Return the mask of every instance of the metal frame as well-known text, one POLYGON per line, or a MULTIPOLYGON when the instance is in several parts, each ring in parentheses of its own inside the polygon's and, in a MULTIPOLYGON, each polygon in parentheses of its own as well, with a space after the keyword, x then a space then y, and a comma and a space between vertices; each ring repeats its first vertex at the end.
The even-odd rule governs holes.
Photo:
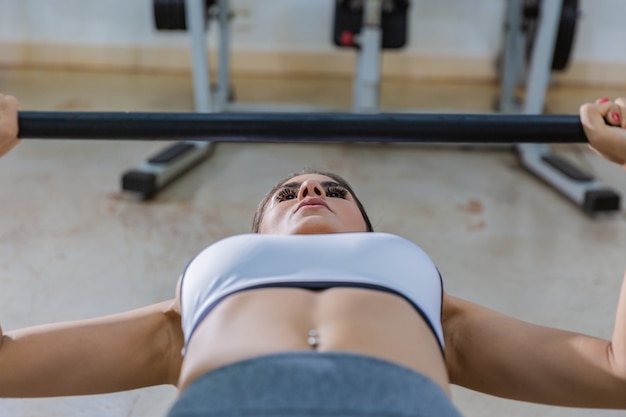
MULTIPOLYGON (((284 111, 295 112, 318 111, 329 111, 329 108, 303 104, 280 105, 265 103, 261 104, 229 103, 230 89, 230 23, 231 17, 230 0, 218 0, 218 59, 217 66, 218 78, 215 92, 211 89, 209 57, 207 53, 203 4, 203 0, 185 0, 187 21, 191 39, 193 65, 194 95, 196 111, 202 112, 255 111, 284 111)), ((365 0, 363 8, 364 24, 359 37, 360 48, 358 54, 353 87, 353 111, 358 113, 377 112, 379 103, 381 54, 382 36, 382 9, 384 0, 365 0)))
POLYGON ((185 14, 187 26, 191 41, 192 61, 192 72, 194 91, 195 110, 198 112, 209 112, 214 111, 215 106, 210 93, 211 84, 210 79, 210 72, 208 69, 209 56, 206 45, 205 29, 205 16, 207 12, 204 8, 204 0, 185 0, 185 14))
MULTIPOLYGON (((121 179, 121 189, 132 193, 145 200, 152 198, 163 188, 210 155, 214 147, 214 143, 206 141, 182 141, 172 145, 149 158, 139 165, 123 173, 121 179)), ((222 110, 228 96, 228 91, 224 94, 223 89, 218 87, 217 103, 211 93, 211 83, 209 67, 209 56, 206 45, 206 11, 204 7, 204 0, 185 0, 185 15, 188 31, 190 35, 192 58, 192 71, 195 111, 201 113, 209 113, 222 110)), ((229 31, 229 0, 220 0, 220 6, 225 5, 224 11, 219 11, 220 29, 220 57, 228 53, 229 31)), ((219 85, 225 84, 228 89, 228 60, 219 59, 219 85)))
MULTIPOLYGON (((218 77, 215 92, 211 87, 210 68, 206 42, 206 12, 203 0, 185 0, 185 11, 187 27, 190 34, 192 57, 193 90, 195 110, 200 113, 221 112, 256 112, 261 111, 304 112, 318 112, 332 110, 317 106, 297 104, 290 105, 230 103, 230 23, 231 17, 230 0, 218 0, 217 14, 218 30, 218 77)), ((213 148, 213 143, 184 141, 173 145, 150 158, 145 162, 123 173, 121 180, 122 190, 138 194, 141 198, 148 199, 157 194, 160 189, 208 156, 213 148)), ((360 41, 353 95, 354 100, 353 112, 374 112, 378 109, 380 76, 380 49, 382 36, 381 17, 383 0, 366 0, 364 7, 364 27, 360 41)))
POLYGON ((380 75, 382 40, 382 14, 383 0, 365 0, 363 7, 363 27, 359 37, 360 50, 358 55, 354 85, 353 90, 353 111, 357 113, 370 113, 377 112, 379 108, 380 75))
POLYGON ((207 51, 206 38, 206 23, 212 16, 205 17, 204 0, 185 0, 185 8, 188 30, 190 34, 192 55, 193 89, 195 106, 195 110, 199 112, 220 112, 228 110, 230 75, 230 58, 229 54, 230 42, 230 23, 231 17, 230 0, 218 0, 217 16, 218 26, 218 61, 216 89, 214 93, 211 85, 209 65, 210 57, 207 51))
MULTIPOLYGON (((530 63, 527 68, 525 61, 525 37, 521 30, 522 0, 509 0, 507 15, 508 28, 503 55, 502 82, 499 104, 501 113, 519 113, 527 115, 542 114, 552 69, 551 67, 560 19, 562 0, 543 0, 538 28, 530 63), (524 77, 526 82, 526 98, 523 105, 515 101, 515 90, 524 77)), ((311 106, 280 106, 263 104, 255 106, 229 102, 229 72, 230 20, 231 16, 229 0, 218 0, 218 79, 216 91, 212 93, 205 30, 205 13, 203 0, 185 0, 187 25, 190 33, 193 62, 194 101, 197 112, 260 111, 288 111, 295 112, 329 110, 311 106)), ((588 213, 619 210, 620 197, 615 191, 603 185, 565 160, 552 153, 548 145, 541 143, 523 143, 514 146, 523 167, 549 184, 588 213)), ((383 0, 365 0, 363 10, 363 26, 359 41, 360 45, 353 89, 353 113, 374 113, 378 111, 380 83, 380 61, 382 37, 381 18, 383 0)), ((213 143, 205 141, 176 144, 151 158, 143 164, 125 173, 122 178, 122 190, 136 192, 149 199, 162 187, 208 155, 212 148, 213 143)))
MULTIPOLYGON (((543 0, 540 4, 541 9, 537 33, 528 67, 525 63, 526 40, 521 29, 521 19, 523 0, 509 0, 507 15, 508 28, 505 44, 501 93, 499 104, 502 113, 519 113, 527 115, 538 115, 544 112, 545 99, 552 72, 552 64, 561 15, 563 0, 543 0), (526 96, 523 103, 518 103, 515 99, 515 91, 522 78, 526 78, 526 96)), ((590 175, 554 153, 548 144, 522 143, 515 146, 521 165, 531 173, 538 177, 588 213, 593 214, 601 212, 620 210, 620 195, 614 190, 597 181, 590 175)))

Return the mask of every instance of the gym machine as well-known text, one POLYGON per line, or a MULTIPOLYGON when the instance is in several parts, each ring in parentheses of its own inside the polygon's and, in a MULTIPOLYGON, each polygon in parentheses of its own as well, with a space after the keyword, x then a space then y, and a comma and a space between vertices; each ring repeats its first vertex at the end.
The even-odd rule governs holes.
POLYGON ((336 0, 335 5, 333 39, 334 44, 339 47, 356 49, 358 54, 353 90, 353 113, 374 113, 379 111, 380 74, 381 56, 382 50, 389 49, 398 49, 406 46, 408 26, 407 18, 409 5, 409 0, 336 0))
MULTIPOLYGON (((228 6, 228 0, 220 0, 221 7, 217 7, 217 0, 153 0, 154 23, 157 29, 167 31, 181 30, 190 32, 192 51, 192 70, 195 111, 201 113, 207 113, 221 110, 229 95, 229 76, 228 59, 219 60, 218 76, 219 80, 216 90, 212 89, 208 67, 208 56, 205 38, 205 32, 211 19, 217 18, 220 23, 220 47, 218 53, 228 58, 229 31, 230 12, 228 6)), ((175 143, 147 159, 144 163, 123 173, 121 179, 122 190, 133 193, 143 200, 151 199, 163 188, 210 155, 214 147, 214 143, 209 141, 200 141, 184 140, 175 143)))
MULTIPOLYGON (((155 26, 158 31, 189 31, 191 40, 195 110, 199 112, 250 111, 275 111, 292 112, 331 111, 329 109, 299 104, 291 104, 284 106, 266 104, 256 105, 233 102, 234 93, 230 87, 229 71, 230 67, 230 23, 233 16, 230 7, 230 0, 153 0, 153 10, 155 26), (211 86, 205 32, 213 19, 218 25, 217 63, 217 83, 211 86)), ((378 112, 378 101, 380 78, 380 61, 381 51, 387 49, 398 49, 405 46, 407 37, 407 19, 409 0, 336 0, 334 10, 333 43, 339 47, 356 49, 358 56, 354 86, 353 112, 378 112)))
MULTIPOLYGON (((542 114, 551 71, 565 69, 573 42, 578 11, 578 0, 508 0, 505 39, 499 67, 503 81, 497 110, 502 113, 542 114), (525 82, 528 89, 523 107, 515 94, 520 82, 525 82)), ((233 96, 229 83, 229 27, 232 16, 229 0, 153 0, 155 24, 158 30, 186 30, 190 32, 193 57, 193 79, 195 108, 198 113, 240 111, 268 111, 268 105, 247 108, 231 101, 233 96), (217 20, 219 29, 217 85, 211 87, 205 32, 211 20, 217 20)), ((380 57, 383 49, 402 48, 406 43, 409 0, 335 0, 333 39, 336 46, 356 49, 358 56, 353 89, 353 113, 376 113, 378 109, 380 82, 380 57)), ((618 210, 620 206, 620 195, 552 152, 547 142, 513 144, 522 166, 555 188, 589 214, 618 210)), ((122 190, 133 192, 144 199, 152 198, 161 188, 205 158, 211 152, 213 143, 205 140, 192 141, 187 140, 177 143, 150 158, 142 165, 122 174, 122 190)), ((307 111, 301 105, 286 108, 274 107, 273 111, 307 111)), ((308 108, 309 111, 321 111, 316 108, 308 108)))
MULTIPOLYGON (((505 41, 498 61, 501 74, 501 87, 497 110, 502 113, 540 114, 544 112, 545 98, 552 72, 564 70, 568 64, 574 40, 576 24, 580 14, 578 0, 509 0, 505 28, 505 41), (524 101, 517 96, 520 85, 526 85, 524 101)), ((583 171, 564 158, 552 152, 549 144, 521 143, 515 145, 515 151, 522 166, 527 170, 554 188, 588 213, 609 212, 620 209, 620 195, 614 190, 595 180, 593 176, 583 171)))
MULTIPOLYGON (((269 111, 284 112, 329 111, 314 106, 296 105, 280 106, 264 104, 258 106, 232 102, 233 93, 230 87, 229 64, 230 23, 232 16, 229 0, 153 0, 153 12, 156 29, 161 31, 189 31, 191 40, 193 86, 195 110, 200 113, 217 112, 248 112, 269 111), (218 23, 218 43, 217 84, 211 85, 205 32, 213 19, 218 23)), ((358 56, 353 95, 353 112, 358 113, 372 113, 378 111, 380 83, 380 61, 381 49, 395 49, 403 47, 406 43, 408 0, 336 0, 335 5, 333 40, 337 46, 357 49, 358 56)), ((214 146, 212 142, 181 141, 150 157, 142 164, 124 173, 121 180, 123 190, 134 193, 143 199, 150 199, 169 183, 209 155, 214 146)))

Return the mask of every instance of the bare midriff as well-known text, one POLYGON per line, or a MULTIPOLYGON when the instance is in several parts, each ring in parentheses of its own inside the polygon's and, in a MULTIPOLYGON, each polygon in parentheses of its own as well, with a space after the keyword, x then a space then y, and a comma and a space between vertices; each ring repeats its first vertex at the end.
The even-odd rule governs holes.
POLYGON ((270 288, 246 291, 232 295, 217 305, 198 326, 188 345, 179 380, 179 388, 183 389, 198 377, 214 369, 243 360, 274 353, 294 351, 346 352, 370 356, 405 366, 428 377, 449 394, 449 382, 443 357, 438 341, 430 328, 414 307, 402 297, 381 291, 353 288, 332 288, 320 291, 289 288, 270 288), (316 333, 315 343, 309 340, 311 329, 316 333))

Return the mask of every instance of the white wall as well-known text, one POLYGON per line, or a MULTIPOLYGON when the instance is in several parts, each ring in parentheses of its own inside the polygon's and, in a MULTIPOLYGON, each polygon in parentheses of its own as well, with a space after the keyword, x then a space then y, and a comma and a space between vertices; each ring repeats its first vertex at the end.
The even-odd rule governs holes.
MULTIPOLYGON (((187 45, 188 39, 183 33, 157 32, 153 29, 151 0, 0 0, 0 43, 36 43, 109 47, 145 47, 187 45)), ((418 56, 470 57, 474 58, 493 59, 499 47, 506 0, 413 0, 411 8, 410 42, 403 54, 418 56)), ((242 12, 234 21, 233 51, 276 51, 331 52, 336 50, 330 43, 333 0, 231 0, 235 10, 242 12)), ((626 0, 580 0, 583 15, 579 22, 573 61, 626 64, 626 0)))

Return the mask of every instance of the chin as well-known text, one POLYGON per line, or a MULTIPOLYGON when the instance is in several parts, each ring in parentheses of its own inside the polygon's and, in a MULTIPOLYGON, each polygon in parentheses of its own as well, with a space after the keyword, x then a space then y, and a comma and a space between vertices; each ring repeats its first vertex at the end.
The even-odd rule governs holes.
POLYGON ((297 228, 292 230, 287 234, 324 234, 337 233, 341 233, 344 231, 331 228, 297 228))
POLYGON ((318 234, 341 233, 345 231, 341 228, 337 227, 336 225, 330 224, 327 222, 309 221, 307 222, 299 223, 288 232, 290 234, 318 234))
POLYGON ((297 230, 290 233, 291 234, 303 234, 301 235, 310 234, 326 234, 339 233, 343 233, 342 231, 330 230, 313 229, 309 230, 305 230, 297 230))

